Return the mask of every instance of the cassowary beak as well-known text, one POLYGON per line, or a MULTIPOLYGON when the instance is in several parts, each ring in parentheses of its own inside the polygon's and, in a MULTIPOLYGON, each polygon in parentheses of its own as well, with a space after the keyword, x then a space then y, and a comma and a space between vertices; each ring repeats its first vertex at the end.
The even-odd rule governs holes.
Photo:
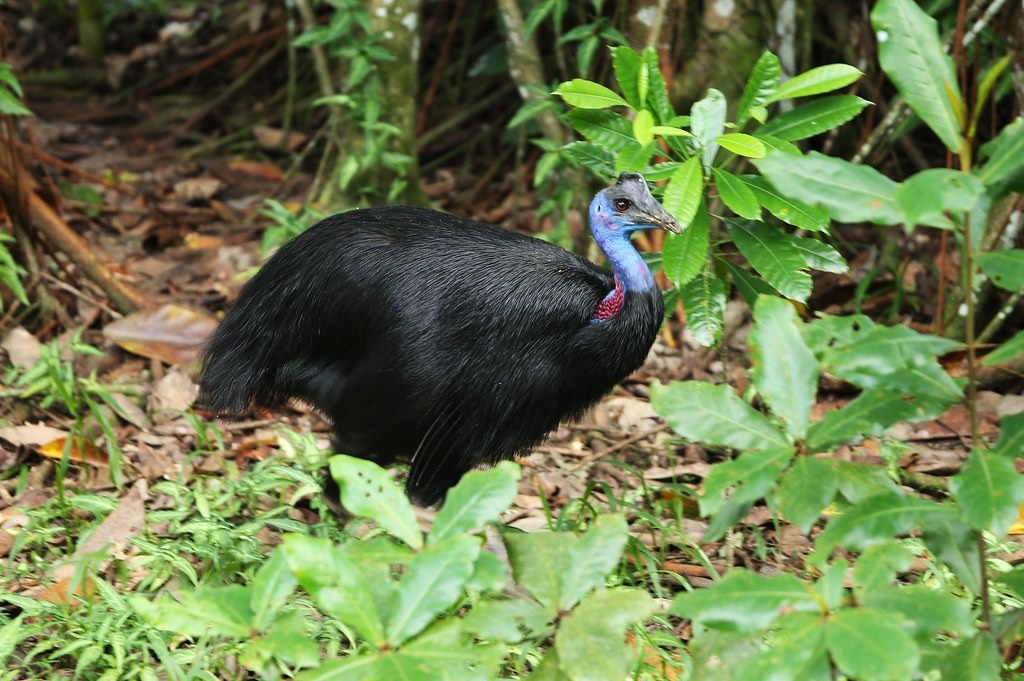
POLYGON ((649 220, 649 224, 673 233, 678 234, 682 231, 681 227, 675 218, 669 213, 659 206, 660 211, 653 214, 649 213, 644 213, 640 218, 649 220))

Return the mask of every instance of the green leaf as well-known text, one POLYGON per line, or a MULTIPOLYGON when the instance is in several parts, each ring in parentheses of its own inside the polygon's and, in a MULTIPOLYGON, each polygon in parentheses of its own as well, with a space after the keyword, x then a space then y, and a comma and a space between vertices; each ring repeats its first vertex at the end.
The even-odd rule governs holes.
POLYGON ((956 575, 957 579, 976 596, 981 588, 982 578, 977 552, 978 548, 976 532, 968 525, 962 521, 961 516, 953 507, 948 507, 945 514, 930 514, 922 519, 922 539, 929 551, 956 575))
POLYGON ((908 232, 916 225, 924 225, 948 229, 954 229, 956 224, 947 217, 946 213, 961 214, 971 210, 984 194, 984 186, 977 176, 959 171, 948 169, 937 168, 923 171, 912 176, 897 187, 894 197, 898 208, 901 212, 903 224, 908 232))
POLYGON ((529 616, 530 612, 539 609, 537 605, 526 600, 481 600, 475 604, 470 612, 463 619, 466 628, 471 632, 484 639, 515 643, 522 640, 523 636, 519 629, 517 621, 529 616))
POLYGON ((890 613, 864 608, 840 610, 828 619, 825 632, 826 645, 832 658, 840 672, 859 681, 888 681, 913 678, 918 669, 920 653, 916 643, 904 630, 901 618, 890 613))
POLYGON ((298 584, 296 576, 289 567, 282 548, 272 552, 257 572, 251 585, 251 599, 250 606, 254 613, 253 623, 255 629, 262 630, 266 628, 277 613, 289 600, 298 584))
POLYGON ((721 92, 713 88, 709 88, 705 97, 694 104, 691 109, 691 122, 690 129, 699 141, 702 152, 702 161, 705 168, 710 168, 718 151, 718 144, 716 140, 723 134, 726 118, 726 109, 727 105, 725 97, 721 92))
POLYGON ((16 116, 25 115, 33 115, 33 112, 29 109, 12 93, 4 89, 0 89, 0 114, 16 116))
POLYGON ((575 544, 576 538, 566 533, 507 534, 505 541, 509 558, 517 584, 528 591, 539 603, 555 615, 562 593, 564 571, 570 560, 570 546, 575 544))
POLYGON ((754 310, 754 326, 749 338, 754 385, 771 411, 785 423, 787 431, 797 439, 802 439, 806 434, 811 409, 815 401, 819 372, 818 363, 802 339, 799 320, 792 304, 780 298, 764 296, 757 301, 754 310))
POLYGON ((397 647, 420 632, 439 614, 454 605, 473 572, 474 564, 480 551, 481 542, 476 537, 461 535, 432 545, 416 554, 410 562, 399 585, 395 608, 387 624, 387 637, 392 647, 397 647))
POLYGON ((641 57, 634 50, 627 46, 620 46, 612 49, 613 68, 621 91, 632 108, 639 110, 644 106, 645 92, 641 96, 641 89, 639 85, 643 63, 641 57))
POLYGON ((558 663, 566 678, 600 681, 619 681, 629 677, 634 666, 636 654, 635 646, 628 646, 624 640, 624 630, 633 623, 642 621, 654 611, 654 602, 646 592, 634 589, 613 589, 596 592, 584 601, 570 614, 562 620, 555 638, 558 663))
POLYGON ((432 529, 428 537, 428 545, 434 545, 458 535, 480 529, 485 525, 498 520, 501 513, 508 509, 517 494, 520 469, 515 463, 505 461, 488 470, 472 471, 463 476, 459 483, 448 491, 442 508, 437 512, 432 529))
POLYGON ((648 110, 642 109, 637 112, 632 124, 632 130, 634 138, 642 145, 646 145, 653 141, 654 135, 652 131, 654 124, 653 114, 648 110))
POLYGON ((831 520, 815 543, 815 551, 827 557, 838 546, 853 551, 862 551, 870 546, 887 541, 892 538, 909 532, 916 527, 922 509, 932 507, 933 503, 908 497, 902 494, 884 493, 869 498, 849 508, 845 512, 831 520))
POLYGON ((762 158, 767 154, 767 149, 764 143, 759 139, 750 135, 739 133, 730 133, 719 136, 716 141, 719 145, 739 156, 750 158, 762 158))
POLYGON ((1012 459, 986 450, 972 450, 960 473, 949 480, 950 492, 961 507, 964 519, 976 529, 989 532, 999 537, 1003 536, 1017 518, 1020 506, 1024 501, 1024 475, 1017 472, 1012 459))
POLYGON ((1019 356, 1024 355, 1024 329, 1006 341, 990 353, 983 359, 982 363, 987 366, 993 366, 1019 356))
POLYGON ((662 137, 694 137, 692 133, 682 128, 660 125, 651 127, 651 132, 662 137))
POLYGON ((891 587, 898 573, 909 571, 913 563, 914 556, 910 549, 894 540, 869 546, 861 555, 854 566, 853 577, 853 584, 858 602, 867 594, 891 587))
POLYGON ((761 127, 758 132, 788 141, 799 141, 832 130, 851 120, 859 114, 871 102, 852 95, 838 95, 815 100, 774 117, 761 127))
POLYGON ((767 417, 756 411, 740 398, 730 386, 693 381, 681 382, 672 382, 668 386, 656 382, 651 385, 651 403, 657 413, 679 434, 690 441, 741 449, 771 449, 790 445, 784 435, 775 428, 767 417))
POLYGON ((994 453, 1009 458, 1019 457, 1024 450, 1024 412, 1013 415, 1003 416, 1000 421, 1000 435, 993 449, 994 453))
POLYGON ((838 476, 838 489, 843 498, 850 503, 855 504, 875 495, 884 493, 895 494, 900 492, 900 488, 888 476, 885 471, 877 466, 839 460, 833 460, 838 476))
POLYGON ((816 270, 840 274, 848 272, 849 268, 841 254, 828 244, 816 238, 801 237, 793 234, 787 234, 788 239, 797 251, 801 253, 808 267, 816 270))
POLYGON ((384 624, 376 601, 366 581, 374 577, 355 562, 342 555, 328 540, 298 535, 290 535, 284 539, 283 552, 291 569, 302 586, 314 599, 321 610, 326 614, 353 628, 363 638, 374 646, 380 646, 385 642, 384 624))
POLYGON ((656 142, 651 142, 643 146, 635 143, 632 148, 624 149, 618 153, 615 163, 615 173, 630 172, 643 172, 647 167, 657 148, 656 142))
POLYGON ((702 626, 729 631, 756 632, 770 627, 783 615, 793 612, 817 612, 819 607, 809 587, 798 578, 790 574, 782 574, 770 577, 760 576, 743 569, 736 569, 729 572, 713 587, 678 594, 669 609, 670 613, 687 618, 702 626))
MULTIPOLYGON (((765 497, 775 485, 782 472, 795 455, 795 449, 791 444, 753 452, 746 452, 734 460, 719 463, 712 466, 705 480, 702 494, 700 498, 700 511, 702 516, 706 517, 718 514, 720 510, 731 505, 749 505, 765 497)), ((707 535, 704 540, 709 541, 707 535)))
POLYGON ((820 94, 837 90, 853 83, 863 75, 859 69, 850 65, 838 63, 816 67, 797 75, 780 85, 771 96, 766 99, 765 103, 770 103, 781 100, 820 94))
POLYGON ((992 281, 996 285, 1004 289, 1014 292, 1024 290, 1024 249, 1006 249, 976 254, 976 260, 980 268, 992 281))
MULTIPOLYGON (((781 70, 781 65, 777 56, 767 51, 760 56, 755 64, 747 81, 737 109, 737 128, 742 128, 750 118, 752 109, 756 107, 763 107, 767 102, 769 97, 777 88, 780 80, 781 70)), ((763 123, 763 118, 758 120, 763 123)))
POLYGON ((773 288, 762 279, 755 276, 739 265, 725 259, 717 258, 717 263, 724 266, 729 272, 734 284, 748 306, 752 307, 760 295, 777 295, 773 288))
POLYGON ((734 175, 722 169, 713 167, 711 170, 715 185, 723 202, 735 213, 739 216, 753 220, 760 218, 761 210, 754 193, 734 175))
POLYGON ((964 109, 952 60, 941 46, 936 19, 930 18, 914 0, 880 0, 872 10, 871 19, 878 43, 879 63, 912 110, 934 131, 952 153, 958 154, 965 143, 961 133, 964 127, 962 113, 964 109))
POLYGON ((825 619, 821 614, 806 612, 794 612, 778 619, 778 628, 770 634, 768 647, 749 660, 741 663, 736 674, 727 678, 736 679, 783 681, 805 681, 829 678, 829 662, 825 645, 825 619))
POLYGON ((583 136, 589 140, 610 150, 619 151, 639 147, 637 140, 634 138, 632 126, 629 120, 622 115, 609 111, 602 110, 574 109, 565 114, 566 121, 583 136))
POLYGON ((615 176, 615 169, 616 157, 613 151, 605 147, 588 142, 573 142, 563 147, 563 152, 572 160, 591 171, 600 177, 608 179, 615 176))
POLYGON ((875 326, 874 322, 867 316, 858 314, 839 316, 820 313, 820 317, 806 324, 803 328, 804 338, 808 345, 817 356, 824 356, 833 346, 850 345, 858 342, 860 332, 864 329, 869 329, 875 326))
POLYGON ((620 514, 603 514, 596 519, 591 527, 581 536, 574 539, 569 548, 570 560, 567 565, 563 566, 561 594, 558 601, 559 609, 565 611, 575 607, 587 593, 604 586, 607 576, 617 567, 629 536, 629 528, 624 516, 620 514))
POLYGON ((244 640, 250 636, 254 627, 254 614, 250 605, 251 599, 250 588, 238 584, 214 588, 201 588, 185 595, 180 607, 184 607, 184 615, 194 621, 187 632, 179 629, 180 633, 208 635, 244 640))
POLYGON ((265 636, 254 641, 268 652, 294 665, 301 667, 314 667, 320 660, 320 647, 317 641, 312 638, 307 630, 307 622, 302 612, 293 610, 275 619, 265 636))
POLYGON ((829 462, 806 456, 799 456, 790 469, 781 477, 777 491, 773 496, 774 502, 785 519, 807 533, 818 519, 821 513, 834 499, 838 485, 838 477, 835 467, 829 462))
POLYGON ((697 342, 707 347, 715 347, 722 338, 724 327, 724 315, 726 304, 726 291, 724 283, 706 267, 702 274, 681 287, 681 297, 686 315, 687 327, 697 342))
POLYGON ((702 200, 704 184, 703 172, 698 157, 691 157, 684 162, 673 174, 665 188, 662 201, 663 207, 675 217, 681 227, 685 230, 693 221, 702 200))
POLYGON ((526 101, 517 111, 509 121, 506 127, 511 129, 521 125, 537 117, 541 112, 558 108, 560 108, 554 100, 546 98, 544 99, 534 99, 526 101))
POLYGON ((980 632, 972 637, 961 641, 947 655, 942 668, 942 678, 960 681, 986 681, 999 678, 1003 667, 1002 658, 998 644, 991 632, 980 632))
POLYGON ((772 226, 762 222, 729 218, 726 221, 735 244, 750 264, 782 295, 804 303, 810 295, 812 288, 811 276, 805 271, 807 265, 805 258, 793 245, 784 233, 772 226))
POLYGON ((882 612, 897 612, 913 627, 912 633, 922 644, 927 642, 940 632, 946 632, 961 635, 972 633, 974 629, 971 612, 967 601, 952 594, 921 585, 902 586, 874 590, 863 593, 858 601, 859 605, 882 612))
POLYGON ((797 200, 787 198, 781 194, 762 177, 751 175, 742 175, 738 178, 753 192, 759 203, 777 218, 788 224, 811 231, 820 232, 827 232, 829 227, 829 217, 824 211, 797 200))
POLYGON ((590 109, 603 109, 615 106, 629 106, 628 102, 607 87, 585 79, 574 79, 570 81, 561 83, 554 93, 560 96, 568 103, 579 108, 590 109))
POLYGON ((860 441, 866 437, 882 436, 892 425, 901 421, 923 421, 938 415, 944 408, 933 399, 911 393, 905 394, 884 389, 871 389, 864 392, 840 409, 826 413, 824 417, 810 426, 805 444, 809 452, 814 453, 828 451, 837 445, 860 441))
POLYGON ((690 226, 680 234, 666 233, 662 251, 662 265, 666 275, 670 280, 678 285, 684 285, 692 281, 705 267, 709 242, 709 222, 707 209, 702 203, 696 212, 690 226))
POLYGON ((771 183, 786 196, 796 196, 822 208, 835 220, 851 223, 866 221, 891 225, 901 223, 901 217, 894 200, 897 184, 869 166, 857 165, 815 152, 799 157, 772 151, 763 159, 753 161, 771 183))
POLYGON ((418 527, 412 506, 405 494, 394 482, 385 469, 370 461, 338 454, 330 459, 331 474, 340 487, 341 504, 352 514, 372 519, 377 525, 412 548, 423 547, 423 536, 418 527))
POLYGON ((888 388, 905 393, 913 393, 906 376, 915 369, 932 368, 938 370, 938 375, 928 379, 938 383, 934 388, 923 391, 930 395, 956 400, 962 395, 960 389, 937 363, 934 358, 962 347, 960 343, 952 340, 918 332, 901 325, 889 327, 873 325, 852 333, 848 340, 831 343, 822 353, 822 362, 829 372, 863 389, 876 388, 888 388))
POLYGON ((981 147, 979 156, 986 159, 983 165, 975 168, 975 172, 993 196, 993 200, 1000 198, 1008 191, 1024 192, 1024 165, 1018 160, 1024 157, 1024 118, 1018 116, 1014 121, 1002 128, 996 138, 981 147))
POLYGON ((677 125, 669 122, 677 116, 670 101, 666 84, 661 73, 657 51, 653 47, 647 46, 641 56, 646 69, 641 72, 647 72, 647 94, 643 104, 654 112, 657 123, 661 125, 677 125))

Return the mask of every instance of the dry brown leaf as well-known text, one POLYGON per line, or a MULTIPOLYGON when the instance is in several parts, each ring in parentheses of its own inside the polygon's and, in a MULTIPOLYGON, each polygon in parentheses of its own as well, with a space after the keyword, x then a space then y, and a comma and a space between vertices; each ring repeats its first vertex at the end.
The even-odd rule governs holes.
POLYGON ((70 444, 69 461, 86 464, 98 467, 109 467, 107 454, 88 441, 81 438, 70 438, 62 437, 37 447, 37 451, 45 457, 56 460, 61 460, 64 455, 65 446, 70 444))
POLYGON ((144 357, 155 358, 172 365, 182 365, 194 362, 203 343, 216 328, 217 322, 211 318, 186 307, 174 305, 166 305, 156 310, 132 314, 108 324, 104 329, 105 337, 126 350, 144 357))
POLYGON ((203 201, 210 199, 219 192, 226 186, 222 180, 212 177, 198 177, 196 178, 188 178, 175 183, 174 188, 174 192, 177 197, 184 202, 203 201))
POLYGON ((37 447, 61 438, 67 437, 69 432, 48 426, 41 423, 35 424, 25 424, 17 426, 0 427, 0 439, 8 442, 15 446, 24 446, 37 447))
MULTIPOLYGON (((265 126, 256 125, 252 128, 254 136, 261 144, 272 147, 278 147, 282 145, 283 133, 281 129, 265 126)), ((306 142, 310 137, 303 133, 293 131, 290 132, 284 145, 289 151, 293 151, 306 142)), ((231 168, 240 169, 237 164, 242 164, 246 162, 239 161, 231 164, 231 168)), ((283 174, 278 177, 272 177, 267 179, 280 179, 283 174)))
POLYGON ((224 242, 222 238, 215 236, 192 232, 186 234, 183 241, 186 248, 193 250, 211 250, 219 248, 223 246, 224 242))
POLYGON ((186 374, 179 370, 175 369, 168 372, 163 378, 158 381, 153 390, 151 409, 155 412, 174 412, 188 408, 196 398, 199 389, 186 374))
POLYGON ((35 364, 40 357, 42 345, 34 336, 22 327, 15 327, 6 335, 0 343, 0 347, 7 353, 9 363, 15 367, 26 368, 35 364))

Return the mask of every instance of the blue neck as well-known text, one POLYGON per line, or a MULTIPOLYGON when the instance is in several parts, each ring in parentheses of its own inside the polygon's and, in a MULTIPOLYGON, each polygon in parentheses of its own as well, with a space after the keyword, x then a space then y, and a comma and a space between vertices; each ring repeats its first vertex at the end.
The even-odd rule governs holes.
POLYGON ((605 255, 615 276, 620 281, 624 291, 647 291, 655 286, 654 279, 648 267, 630 241, 630 235, 634 229, 614 222, 614 218, 607 209, 595 201, 590 205, 589 216, 591 230, 599 246, 605 255))

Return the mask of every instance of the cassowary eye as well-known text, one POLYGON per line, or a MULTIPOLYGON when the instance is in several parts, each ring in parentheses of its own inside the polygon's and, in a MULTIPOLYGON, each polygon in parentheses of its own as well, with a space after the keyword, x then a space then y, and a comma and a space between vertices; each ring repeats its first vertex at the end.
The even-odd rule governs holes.
POLYGON ((630 208, 632 204, 629 200, 620 198, 614 200, 613 205, 614 209, 618 212, 624 212, 630 208))

